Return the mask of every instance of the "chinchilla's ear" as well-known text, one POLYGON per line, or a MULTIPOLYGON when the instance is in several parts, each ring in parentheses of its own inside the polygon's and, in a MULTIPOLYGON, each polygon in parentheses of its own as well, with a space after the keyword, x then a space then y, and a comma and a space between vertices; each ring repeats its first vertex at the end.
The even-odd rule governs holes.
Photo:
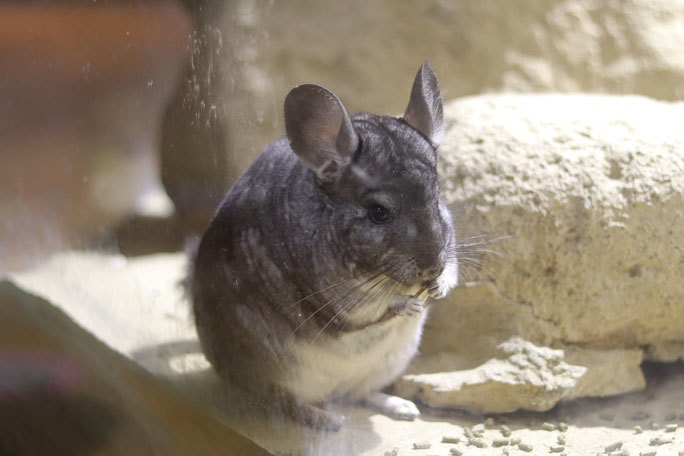
POLYGON ((330 91, 322 87, 311 84, 305 84, 292 89, 285 99, 285 118, 286 130, 292 149, 304 163, 310 167, 321 181, 328 182, 335 180, 339 173, 349 161, 356 150, 358 145, 358 137, 353 128, 350 117, 339 99, 330 91))
POLYGON ((435 144, 439 144, 443 136, 443 108, 441 92, 438 83, 437 78, 427 61, 423 63, 418 71, 411 90, 410 100, 403 117, 404 121, 422 133, 435 144))

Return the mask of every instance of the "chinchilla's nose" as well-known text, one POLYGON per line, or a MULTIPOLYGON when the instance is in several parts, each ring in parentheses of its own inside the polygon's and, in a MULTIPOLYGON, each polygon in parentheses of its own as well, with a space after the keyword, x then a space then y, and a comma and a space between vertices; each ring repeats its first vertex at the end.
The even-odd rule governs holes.
POLYGON ((418 262, 418 269, 416 272, 417 277, 424 280, 430 280, 435 279, 441 275, 445 267, 445 255, 441 253, 437 255, 432 257, 432 261, 428 261, 418 262))

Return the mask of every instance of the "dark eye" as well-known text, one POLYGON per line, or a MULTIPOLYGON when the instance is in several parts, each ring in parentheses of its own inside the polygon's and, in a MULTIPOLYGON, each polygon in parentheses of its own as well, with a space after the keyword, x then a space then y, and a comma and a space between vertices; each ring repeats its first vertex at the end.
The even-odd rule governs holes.
POLYGON ((369 215, 372 221, 379 224, 387 223, 390 219, 390 211, 386 208, 378 204, 374 204, 369 207, 368 212, 369 210, 369 215))

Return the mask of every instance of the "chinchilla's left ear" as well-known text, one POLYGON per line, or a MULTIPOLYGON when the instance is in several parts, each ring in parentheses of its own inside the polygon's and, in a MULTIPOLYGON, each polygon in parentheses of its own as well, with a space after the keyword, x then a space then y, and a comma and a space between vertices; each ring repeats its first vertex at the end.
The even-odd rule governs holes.
POLYGON ((444 132, 442 95, 438 83, 437 79, 431 67, 426 61, 420 67, 415 78, 410 96, 410 100, 403 117, 404 121, 427 137, 436 145, 441 141, 444 132))

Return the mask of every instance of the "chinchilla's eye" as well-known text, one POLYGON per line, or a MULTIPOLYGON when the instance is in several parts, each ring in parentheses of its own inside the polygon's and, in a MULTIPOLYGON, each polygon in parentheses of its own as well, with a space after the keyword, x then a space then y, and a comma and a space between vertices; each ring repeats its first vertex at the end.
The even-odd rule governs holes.
POLYGON ((378 204, 374 204, 369 207, 368 211, 370 217, 373 222, 379 224, 383 224, 389 222, 390 218, 390 213, 389 209, 385 208, 385 207, 378 204))

